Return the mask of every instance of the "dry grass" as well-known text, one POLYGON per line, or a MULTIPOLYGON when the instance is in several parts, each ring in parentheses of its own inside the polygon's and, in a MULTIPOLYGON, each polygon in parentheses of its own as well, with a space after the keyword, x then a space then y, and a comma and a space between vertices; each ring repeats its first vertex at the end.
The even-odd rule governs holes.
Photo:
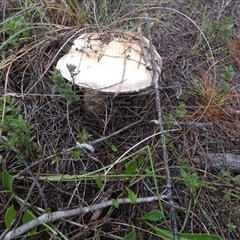
MULTIPOLYGON (((158 136, 153 137, 138 145, 143 139, 159 131, 155 125, 149 124, 148 120, 157 119, 154 91, 150 89, 139 94, 118 95, 114 100, 108 97, 101 113, 97 115, 88 112, 82 103, 83 91, 77 89, 76 94, 80 100, 69 105, 65 99, 57 93, 52 93, 53 82, 50 75, 58 59, 66 53, 75 37, 86 27, 96 29, 102 24, 109 29, 117 27, 131 28, 132 25, 144 21, 144 14, 147 8, 154 24, 152 28, 153 43, 163 60, 164 68, 160 84, 160 91, 164 115, 168 116, 175 112, 182 101, 185 105, 186 113, 175 121, 212 123, 210 128, 185 127, 168 133, 168 141, 169 163, 173 184, 174 201, 177 206, 177 220, 179 229, 186 233, 208 233, 216 234, 225 239, 239 239, 240 211, 239 183, 234 182, 235 175, 210 171, 206 163, 203 167, 199 160, 199 156, 204 157, 207 152, 240 154, 239 141, 240 136, 239 113, 239 80, 240 76, 239 59, 239 6, 233 1, 224 7, 221 1, 170 1, 161 4, 139 5, 138 1, 116 15, 115 9, 120 10, 116 0, 114 7, 109 8, 108 18, 90 1, 69 2, 65 8, 62 0, 35 2, 35 7, 27 7, 20 1, 3 1, 1 8, 5 10, 0 15, 3 22, 12 14, 17 14, 16 5, 30 16, 27 21, 30 33, 29 37, 20 36, 17 41, 8 42, 1 50, 0 77, 0 89, 2 93, 11 93, 16 94, 14 106, 21 109, 20 113, 28 124, 34 127, 31 142, 37 146, 20 144, 16 147, 25 161, 20 160, 4 140, 9 134, 8 130, 2 132, 0 153, 2 157, 0 172, 6 170, 15 177, 13 185, 15 199, 8 196, 0 185, 0 235, 5 230, 4 215, 8 207, 14 205, 18 211, 17 220, 12 227, 19 226, 22 212, 30 206, 31 210, 40 215, 43 209, 49 208, 53 211, 81 206, 90 206, 104 200, 106 195, 110 198, 121 198, 127 196, 125 186, 129 187, 140 197, 156 195, 156 186, 160 194, 165 192, 166 182, 161 149, 158 136), (203 28, 204 24, 208 24, 219 17, 219 21, 229 16, 233 19, 233 37, 227 43, 216 34, 212 39, 208 36, 211 50, 194 23, 203 28), (143 119, 146 121, 116 135, 108 143, 100 142, 94 145, 95 152, 84 151, 80 152, 75 149, 76 141, 86 140, 91 142, 143 119), (182 167, 193 168, 199 179, 195 194, 189 190, 189 186, 180 174, 182 167), (126 163, 134 160, 139 163, 139 172, 129 179, 123 177, 126 163), (233 75, 228 82, 229 88, 223 92, 219 87, 224 80, 223 76, 225 66, 233 66, 233 75), (79 179, 63 181, 40 180, 44 177, 66 175, 85 176, 79 179), (136 144, 134 149, 126 155, 126 159, 113 166, 108 173, 109 177, 104 178, 105 167, 117 160, 136 144), (154 170, 157 178, 157 187, 152 177, 146 174, 145 169, 151 170, 150 161, 154 162, 154 170), (38 182, 37 187, 29 171, 23 171, 30 164, 34 164, 31 170, 38 182), (104 184, 104 191, 100 191, 95 179, 101 179, 104 184), (183 166, 180 161, 188 158, 188 163, 183 166), (229 43, 232 47, 230 53, 225 49, 229 43), (233 224, 237 229, 230 229, 227 224, 233 224), (194 85, 194 79, 198 79, 200 85, 194 85), (99 169, 104 169, 98 174, 93 173, 99 169), (84 140, 83 130, 88 134, 84 140), (74 150, 64 152, 67 148, 74 150)), ((136 219, 153 209, 159 208, 159 202, 123 205, 117 209, 112 207, 103 210, 97 219, 91 220, 92 214, 60 220, 50 226, 65 235, 67 239, 120 239, 132 230, 132 225, 136 226, 138 239, 159 239, 145 223, 136 219)), ((169 225, 169 206, 167 202, 161 202, 166 218, 154 224, 166 230, 169 225)), ((63 239, 55 236, 50 230, 38 228, 35 239, 63 239)), ((9 31, 1 29, 0 43, 4 44, 10 37, 9 31)), ((1 98, 3 108, 8 104, 1 98)), ((6 116, 1 109, 3 122, 6 116)))

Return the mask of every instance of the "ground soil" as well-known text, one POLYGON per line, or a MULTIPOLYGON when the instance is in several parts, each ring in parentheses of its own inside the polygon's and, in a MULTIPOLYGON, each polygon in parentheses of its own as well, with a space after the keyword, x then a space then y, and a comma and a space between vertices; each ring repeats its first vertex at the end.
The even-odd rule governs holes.
MULTIPOLYGON (((175 119, 181 125, 177 126, 164 125, 172 131, 167 135, 168 161, 172 181, 178 228, 187 233, 206 233, 216 234, 225 239, 240 239, 240 196, 240 186, 233 180, 239 173, 224 163, 221 168, 216 169, 208 164, 207 153, 230 154, 240 155, 239 95, 240 91, 240 7, 239 1, 198 1, 176 0, 150 6, 131 16, 133 22, 147 11, 152 19, 157 19, 151 29, 153 44, 163 60, 163 70, 159 81, 162 113, 165 117, 176 111, 181 103, 185 104, 185 115, 175 119), (210 24, 215 20, 223 23, 228 16, 233 20, 232 35, 227 41, 222 39, 220 30, 215 30, 213 39, 209 36, 207 43, 197 27, 204 28, 205 24, 210 24), (181 179, 181 170, 180 159, 188 159, 188 164, 194 169, 202 184, 192 196, 186 184, 181 179), (227 66, 232 66, 233 74, 228 82, 230 86, 227 91, 218 93, 220 84, 225 81, 223 75, 227 66), (237 227, 233 229, 227 228, 230 223, 237 227), (200 85, 194 85, 196 79, 200 85)), ((35 164, 31 169, 36 178, 51 175, 81 175, 109 165, 135 145, 133 152, 138 153, 128 159, 137 160, 142 159, 144 168, 151 170, 147 146, 151 149, 151 155, 156 172, 163 177, 157 180, 158 191, 163 194, 166 190, 165 169, 159 135, 148 139, 149 136, 158 132, 158 127, 149 120, 158 120, 155 92, 153 87, 143 92, 119 95, 113 99, 110 94, 100 107, 101 111, 97 114, 87 111, 82 100, 84 91, 80 89, 75 89, 79 100, 70 105, 58 92, 52 93, 53 82, 50 76, 58 59, 68 51, 74 38, 63 47, 67 39, 84 27, 80 24, 75 25, 74 17, 62 25, 63 19, 60 15, 51 18, 59 20, 54 25, 58 34, 51 32, 47 26, 31 30, 31 38, 21 41, 16 52, 14 42, 0 54, 7 60, 5 66, 1 64, 1 75, 0 89, 2 93, 13 93, 17 95, 15 105, 21 108, 21 113, 28 124, 34 126, 32 141, 42 150, 40 155, 32 148, 25 149, 22 145, 19 150, 23 152, 27 165, 35 164), (127 128, 110 139, 112 145, 102 142, 93 145, 94 152, 85 149, 80 157, 75 158, 73 151, 65 151, 76 146, 76 140, 80 142, 83 130, 90 134, 86 141, 91 142, 113 133, 123 128, 127 128), (12 54, 16 54, 13 59, 9 60, 12 54), (137 122, 133 127, 127 127, 137 122)), ((90 206, 106 199, 127 197, 125 187, 130 184, 120 177, 113 177, 106 180, 103 193, 94 181, 84 179, 67 182, 59 181, 54 182, 38 180, 42 193, 36 185, 32 185, 33 181, 29 171, 23 171, 14 182, 14 193, 31 205, 43 209, 47 207, 54 211, 82 206, 90 206)), ((133 225, 137 227, 139 236, 143 239, 159 239, 145 223, 136 219, 151 210, 160 208, 157 201, 151 203, 122 205, 118 209, 108 208, 103 210, 97 219, 91 220, 92 213, 53 223, 69 239, 112 239, 117 236, 123 237, 132 230, 133 225)), ((2 161, 0 171, 7 170, 14 175, 26 169, 26 165, 18 163, 14 151, 1 148, 2 161)), ((154 178, 144 177, 132 182, 131 189, 140 197, 152 196, 155 192, 154 178)), ((3 220, 6 208, 14 204, 7 195, 3 195, 0 186, 0 235, 5 228, 3 220)), ((5 11, 0 16, 2 21, 11 14, 10 7, 23 4, 14 0, 0 3, 5 11)), ((167 201, 162 203, 166 219, 155 223, 158 227, 166 229, 166 224, 171 224, 169 218, 169 205, 167 201)), ((130 20, 123 16, 133 10, 135 6, 130 6, 120 17, 117 23, 108 27, 130 26, 130 20)), ((56 239, 50 231, 40 231, 34 239, 56 239)), ((125 162, 112 167, 111 174, 118 174, 124 172, 125 162)), ((43 22, 42 16, 32 15, 32 23, 43 22)), ((0 43, 6 41, 9 37, 7 32, 0 37, 0 43)))

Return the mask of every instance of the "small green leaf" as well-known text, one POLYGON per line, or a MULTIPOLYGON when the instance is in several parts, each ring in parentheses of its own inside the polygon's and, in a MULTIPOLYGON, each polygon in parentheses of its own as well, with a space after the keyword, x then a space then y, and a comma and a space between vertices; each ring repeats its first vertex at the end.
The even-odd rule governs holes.
POLYGON ((240 175, 237 175, 234 179, 234 181, 236 184, 240 185, 240 175))
POLYGON ((123 239, 124 240, 136 240, 136 233, 134 229, 133 231, 132 231, 126 235, 123 239))
POLYGON ((15 211, 13 204, 12 206, 8 208, 5 214, 4 219, 5 224, 7 228, 10 228, 11 224, 13 221, 17 213, 16 210, 15 211))
MULTIPOLYGON (((34 219, 36 218, 32 212, 32 211, 28 209, 27 208, 24 212, 22 219, 22 222, 23 224, 29 222, 34 219)), ((37 228, 34 228, 28 231, 29 235, 32 235, 36 233, 37 228)))
POLYGON ((30 35, 30 33, 28 29, 26 32, 25 30, 22 34, 24 38, 28 38, 30 35))
POLYGON ((137 197, 137 196, 132 190, 127 187, 125 187, 128 193, 128 196, 130 200, 132 203, 136 203, 137 197))
POLYGON ((151 175, 154 173, 150 170, 148 169, 146 169, 144 170, 146 174, 151 175))
POLYGON ((112 143, 113 142, 108 139, 107 139, 104 141, 107 146, 114 152, 117 152, 117 147, 112 143))
MULTIPOLYGON (((43 224, 39 226, 39 230, 42 231, 46 229, 47 227, 46 223, 45 225, 43 224)), ((46 208, 43 213, 43 214, 47 213, 51 213, 52 212, 51 208, 46 208)))
POLYGON ((103 190, 103 186, 104 186, 102 182, 98 177, 96 180, 95 180, 97 185, 101 191, 103 190))
POLYGON ((126 164, 126 172, 124 172, 128 175, 129 175, 133 174, 136 170, 137 166, 137 162, 136 161, 132 161, 126 164))
POLYGON ((51 162, 51 165, 55 164, 59 162, 59 159, 56 157, 54 157, 51 162))
POLYGON ((111 200, 113 204, 114 207, 118 209, 119 207, 119 203, 116 199, 112 198, 111 200))
POLYGON ((22 223, 26 223, 34 219, 33 214, 31 210, 26 209, 23 214, 22 221, 22 223))
POLYGON ((45 214, 46 213, 51 213, 51 208, 46 208, 48 209, 45 209, 43 213, 45 214))
POLYGON ((138 160, 138 166, 140 166, 145 162, 145 158, 144 157, 140 157, 138 160))
POLYGON ((117 152, 117 149, 115 145, 113 144, 110 145, 112 151, 115 152, 117 152))
POLYGON ((146 220, 157 221, 162 219, 164 215, 161 211, 157 210, 152 210, 154 211, 151 211, 139 218, 137 219, 142 220, 146 220))
POLYGON ((234 224, 232 223, 228 223, 230 224, 227 224, 227 226, 229 230, 233 230, 237 228, 238 227, 234 224))
POLYGON ((83 155, 83 151, 82 153, 81 149, 77 148, 75 148, 72 152, 74 159, 78 159, 82 157, 83 155))
POLYGON ((70 73, 72 78, 74 79, 74 75, 75 77, 79 72, 76 71, 77 68, 78 67, 72 64, 67 64, 67 68, 70 73))
POLYGON ((77 138, 79 142, 84 143, 88 142, 89 139, 92 135, 88 133, 86 129, 82 129, 81 134, 78 135, 77 138))
POLYGON ((8 191, 12 191, 12 182, 13 184, 12 176, 7 172, 9 171, 4 170, 2 174, 2 182, 4 190, 8 191))

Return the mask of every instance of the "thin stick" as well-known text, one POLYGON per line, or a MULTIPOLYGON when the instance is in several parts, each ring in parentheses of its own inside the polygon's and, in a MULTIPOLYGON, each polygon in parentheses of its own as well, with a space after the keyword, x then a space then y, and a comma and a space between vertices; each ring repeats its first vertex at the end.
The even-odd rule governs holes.
MULTIPOLYGON (((10 240, 18 237, 30 230, 41 225, 42 224, 50 222, 54 222, 54 221, 75 216, 79 216, 84 214, 108 207, 113 206, 113 202, 110 200, 104 202, 87 207, 81 207, 73 209, 62 211, 57 211, 52 213, 44 214, 37 218, 18 227, 13 230, 9 231, 5 236, 1 235, 0 239, 5 240, 10 240)), ((135 203, 142 203, 155 201, 159 200, 159 196, 151 196, 153 197, 138 198, 135 203)), ((132 203, 130 199, 126 198, 122 198, 124 199, 118 199, 118 204, 123 204, 132 203)), ((161 196, 161 200, 165 198, 165 196, 161 196)))
POLYGON ((148 52, 147 52, 148 50, 145 43, 143 39, 142 30, 141 26, 140 25, 137 29, 138 32, 140 36, 140 40, 141 48, 143 55, 146 65, 146 69, 151 70, 152 70, 152 66, 151 61, 150 61, 148 52))
POLYGON ((148 38, 149 40, 151 57, 152 61, 153 81, 155 88, 155 92, 156 106, 158 114, 158 123, 161 134, 162 149, 163 153, 163 158, 165 169, 166 176, 167 186, 168 199, 170 207, 170 216, 172 228, 173 232, 174 240, 178 240, 179 239, 178 234, 176 218, 175 209, 173 200, 172 189, 172 185, 170 173, 168 163, 168 154, 166 145, 166 141, 164 131, 163 117, 162 114, 161 105, 160 94, 158 90, 159 88, 159 82, 158 84, 159 77, 159 73, 157 72, 157 68, 155 63, 155 59, 152 41, 150 26, 148 17, 148 13, 146 13, 146 19, 148 34, 148 38))

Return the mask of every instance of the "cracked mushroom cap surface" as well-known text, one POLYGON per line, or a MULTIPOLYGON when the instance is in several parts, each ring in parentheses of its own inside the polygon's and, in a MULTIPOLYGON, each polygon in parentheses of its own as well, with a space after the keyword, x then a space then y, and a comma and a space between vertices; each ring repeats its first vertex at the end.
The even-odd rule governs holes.
MULTIPOLYGON (((148 64, 151 59, 149 41, 144 37, 140 37, 138 34, 130 32, 117 31, 115 32, 89 33, 82 34, 75 40, 69 52, 58 61, 56 68, 60 70, 62 76, 68 80, 73 82, 81 87, 87 88, 104 92, 115 93, 123 93, 140 91, 152 85, 152 71, 148 64), (75 66, 74 74, 70 73, 68 65, 72 65, 75 66)), ((162 59, 154 48, 154 59, 158 74, 161 74, 162 64, 162 59)))

